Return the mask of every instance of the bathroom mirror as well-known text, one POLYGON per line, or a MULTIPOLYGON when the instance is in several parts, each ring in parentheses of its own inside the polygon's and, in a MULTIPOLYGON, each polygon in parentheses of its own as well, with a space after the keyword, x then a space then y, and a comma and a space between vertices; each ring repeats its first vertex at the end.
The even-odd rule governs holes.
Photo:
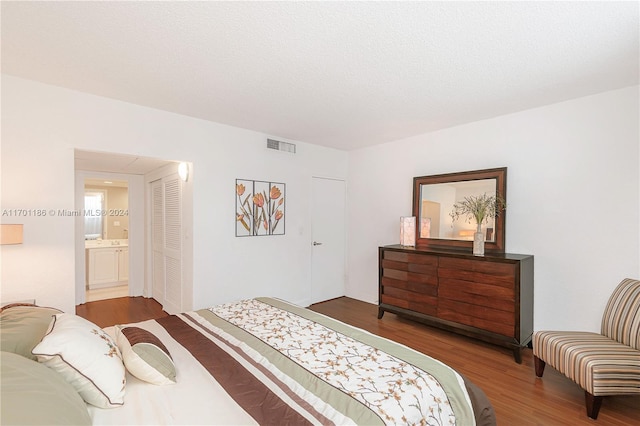
MULTIPOLYGON (((506 177, 507 167, 418 177, 414 177, 413 198, 413 214, 416 218, 416 247, 431 248, 472 249, 473 243, 473 233, 477 230, 475 221, 468 222, 465 218, 461 217, 454 222, 450 214, 455 203, 469 196, 479 196, 485 194, 492 196, 496 194, 506 202, 506 177)), ((482 230, 485 235, 485 251, 504 252, 505 240, 505 222, 506 210, 502 210, 500 214, 482 225, 482 230)))

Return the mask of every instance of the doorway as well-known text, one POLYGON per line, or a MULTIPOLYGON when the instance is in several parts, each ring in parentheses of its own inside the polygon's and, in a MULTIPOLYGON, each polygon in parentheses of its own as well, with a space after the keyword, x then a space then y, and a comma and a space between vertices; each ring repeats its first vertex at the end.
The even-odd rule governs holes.
MULTIPOLYGON (((180 162, 112 153, 74 150, 75 179, 75 206, 78 211, 83 210, 85 191, 85 178, 91 178, 126 181, 128 186, 128 213, 128 224, 124 227, 124 221, 120 219, 119 231, 127 230, 126 234, 112 234, 122 240, 128 240, 128 256, 122 255, 128 269, 128 290, 126 296, 135 296, 154 297, 152 286, 151 237, 150 198, 147 187, 150 182, 166 175, 167 169, 177 174, 180 162)), ((182 255, 181 262, 182 272, 181 300, 183 311, 190 310, 193 303, 193 250, 190 238, 193 230, 193 207, 192 176, 180 176, 182 197, 182 225, 177 231, 181 234, 182 255)), ((75 222, 75 258, 76 306, 86 302, 86 284, 87 280, 86 257, 85 222, 82 216, 77 215, 75 222)), ((192 169, 192 163, 184 163, 188 165, 187 171, 192 169)))
POLYGON ((84 224, 86 287, 85 298, 87 302, 129 296, 129 201, 128 181, 122 180, 89 177, 84 179, 84 201, 83 216, 84 224))

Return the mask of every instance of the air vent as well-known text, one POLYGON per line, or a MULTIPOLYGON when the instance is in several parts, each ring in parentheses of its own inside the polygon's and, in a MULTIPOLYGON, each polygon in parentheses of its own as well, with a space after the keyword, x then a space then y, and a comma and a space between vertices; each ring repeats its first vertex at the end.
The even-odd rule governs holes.
POLYGON ((284 142, 271 139, 267 139, 267 148, 282 151, 293 153, 295 154, 296 152, 296 145, 291 143, 284 142))

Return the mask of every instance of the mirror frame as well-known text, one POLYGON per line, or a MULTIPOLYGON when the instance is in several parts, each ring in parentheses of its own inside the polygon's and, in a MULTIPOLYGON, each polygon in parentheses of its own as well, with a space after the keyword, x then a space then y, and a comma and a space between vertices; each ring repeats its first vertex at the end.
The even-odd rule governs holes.
MULTIPOLYGON (((506 183, 507 167, 498 168, 417 177, 413 178, 413 214, 419 222, 421 201, 420 197, 422 185, 436 184, 468 181, 486 179, 496 179, 496 193, 503 198, 506 204, 506 183)), ((473 241, 447 239, 429 238, 421 238, 419 232, 419 226, 416 226, 416 248, 444 248, 461 250, 466 249, 472 250, 473 245, 473 241)), ((506 210, 502 210, 495 220, 495 237, 494 241, 485 241, 485 251, 502 253, 505 249, 505 228, 506 210)))

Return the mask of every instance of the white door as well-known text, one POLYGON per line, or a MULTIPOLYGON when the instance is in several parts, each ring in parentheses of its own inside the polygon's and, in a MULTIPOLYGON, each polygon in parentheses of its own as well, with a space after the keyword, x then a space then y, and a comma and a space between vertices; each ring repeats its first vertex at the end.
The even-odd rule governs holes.
POLYGON ((312 255, 311 304, 343 296, 345 295, 345 280, 346 218, 346 195, 345 182, 342 180, 314 177, 312 187, 312 255))
POLYGON ((153 283, 152 288, 153 296, 163 307, 166 312, 173 314, 182 312, 182 225, 181 214, 182 208, 181 181, 176 173, 151 183, 152 201, 152 263, 153 283))

